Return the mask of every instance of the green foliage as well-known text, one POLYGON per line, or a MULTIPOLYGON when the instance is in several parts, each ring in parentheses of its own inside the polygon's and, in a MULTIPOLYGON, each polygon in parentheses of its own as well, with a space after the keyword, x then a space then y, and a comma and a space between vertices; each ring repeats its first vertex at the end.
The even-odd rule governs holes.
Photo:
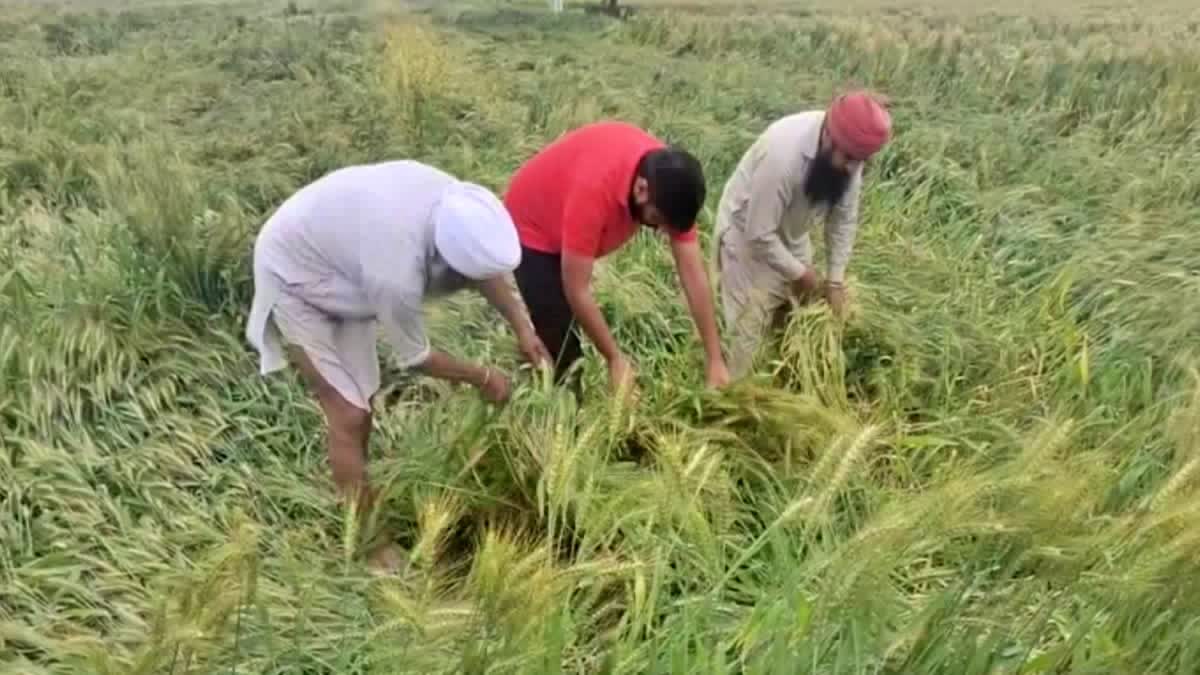
MULTIPOLYGON (((0 626, 0 664, 16 673, 518 673, 581 672, 908 673, 1197 672, 1200 587, 1194 564, 1200 552, 1200 394, 1195 349, 1200 331, 1200 247, 1188 229, 1200 219, 1197 18, 1183 10, 1011 16, 907 8, 861 12, 781 9, 739 16, 708 8, 671 12, 645 8, 623 23, 592 14, 445 2, 421 13, 285 2, 180 5, 85 11, 30 7, 0 21, 0 626), (818 306, 798 313, 755 377, 718 394, 701 390, 700 352, 663 245, 641 239, 600 266, 597 290, 642 375, 640 404, 624 410, 606 396, 604 370, 592 353, 583 403, 522 372, 517 397, 502 411, 437 381, 402 378, 378 409, 370 470, 384 501, 364 530, 351 530, 331 491, 320 414, 293 372, 262 379, 243 337, 252 235, 273 208, 301 184, 344 164, 412 156, 497 189, 531 152, 569 128, 604 117, 624 118, 695 150, 710 179, 709 224, 725 179, 753 137, 778 115, 821 105, 847 81, 878 88, 893 97, 898 136, 871 167, 852 279, 854 317, 842 329, 818 306), (369 575, 360 553, 387 530, 412 553, 402 574, 369 575)), ((514 366, 513 340, 479 298, 462 297, 428 308, 436 342, 463 355, 514 366)))

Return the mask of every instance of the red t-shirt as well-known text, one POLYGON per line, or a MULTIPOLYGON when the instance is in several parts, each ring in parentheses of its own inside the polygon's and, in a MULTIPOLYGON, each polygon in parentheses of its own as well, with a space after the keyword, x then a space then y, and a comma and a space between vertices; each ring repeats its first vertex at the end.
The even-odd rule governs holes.
MULTIPOLYGON (((565 250, 597 258, 609 254, 633 237, 640 225, 631 215, 629 197, 638 163, 647 152, 664 147, 664 143, 636 126, 621 122, 599 122, 583 126, 564 135, 544 148, 519 168, 512 178, 503 200, 516 225, 522 246, 539 251, 555 254, 565 250)), ((676 241, 696 240, 696 228, 686 233, 670 232, 676 241)))

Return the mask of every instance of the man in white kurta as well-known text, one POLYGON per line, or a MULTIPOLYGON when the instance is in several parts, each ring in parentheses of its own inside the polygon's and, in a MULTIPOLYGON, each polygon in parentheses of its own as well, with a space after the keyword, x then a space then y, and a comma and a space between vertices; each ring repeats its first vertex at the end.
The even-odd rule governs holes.
POLYGON ((781 324, 793 302, 808 302, 820 289, 836 314, 842 314, 844 303, 844 280, 857 229, 864 162, 881 148, 890 136, 890 118, 880 102, 860 91, 837 98, 829 108, 791 114, 771 124, 746 152, 725 187, 718 206, 715 250, 723 316, 729 341, 727 361, 733 378, 748 373, 765 336, 781 324), (822 283, 812 265, 813 251, 809 232, 816 222, 823 222, 827 257, 827 279, 822 283))
POLYGON ((371 424, 371 400, 381 384, 376 341, 380 326, 400 367, 418 369, 431 376, 475 385, 488 400, 502 403, 509 395, 509 379, 499 370, 463 362, 430 346, 422 316, 422 303, 473 285, 508 319, 526 356, 536 362, 548 357, 528 320, 506 292, 497 293, 519 263, 521 252, 514 224, 500 201, 486 188, 458 180, 443 171, 415 161, 394 161, 340 168, 305 187, 284 202, 263 227, 254 246, 255 295, 245 335, 261 356, 261 372, 265 375, 285 367, 287 353, 321 404, 328 426, 329 453, 334 479, 343 494, 359 490, 365 506, 371 501, 366 485, 366 452, 371 424))

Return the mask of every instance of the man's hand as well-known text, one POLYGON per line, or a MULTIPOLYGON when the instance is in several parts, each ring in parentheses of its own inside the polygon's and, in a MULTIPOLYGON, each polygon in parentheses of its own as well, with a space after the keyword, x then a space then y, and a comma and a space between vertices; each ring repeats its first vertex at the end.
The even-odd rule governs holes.
POLYGON ((846 306, 846 291, 845 287, 842 283, 829 281, 825 285, 825 297, 835 317, 840 320, 844 318, 846 306))
POLYGON ((484 377, 476 384, 483 397, 490 402, 497 404, 505 403, 511 395, 511 386, 508 376, 496 369, 486 367, 484 377))
POLYGON ((610 365, 621 356, 621 352, 595 300, 590 287, 592 272, 595 261, 592 257, 575 253, 565 248, 562 255, 562 280, 564 294, 573 313, 580 326, 593 344, 610 365))
POLYGON ((723 359, 709 364, 707 369, 706 382, 708 387, 715 388, 723 388, 729 384, 731 377, 727 367, 723 359))
POLYGON ((689 309, 703 344, 707 363, 707 384, 712 387, 723 387, 729 382, 730 376, 722 355, 714 305, 699 245, 694 241, 684 241, 672 240, 671 249, 676 263, 677 271, 687 299, 689 309))
POLYGON ((553 359, 543 342, 532 328, 527 328, 518 333, 518 348, 527 361, 537 367, 552 367, 553 359))
POLYGON ((500 312, 517 337, 518 347, 525 359, 536 366, 552 365, 553 361, 544 345, 522 310, 522 303, 510 285, 507 276, 499 276, 478 282, 478 288, 492 306, 500 312))
POLYGON ((627 393, 631 391, 635 381, 635 373, 631 362, 622 354, 619 354, 611 360, 610 359, 608 366, 610 378, 610 382, 615 392, 621 393, 622 392, 627 393))
POLYGON ((801 304, 807 304, 814 300, 821 285, 821 281, 813 268, 809 266, 801 277, 792 282, 791 287, 792 292, 797 301, 801 304))

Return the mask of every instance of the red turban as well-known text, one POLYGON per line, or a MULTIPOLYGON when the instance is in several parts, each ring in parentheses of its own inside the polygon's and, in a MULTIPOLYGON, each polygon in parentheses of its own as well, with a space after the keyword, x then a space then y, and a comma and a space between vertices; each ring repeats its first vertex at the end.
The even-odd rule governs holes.
POLYGON ((865 160, 878 151, 890 139, 891 121, 889 113, 875 98, 865 92, 854 92, 840 97, 833 102, 828 111, 826 119, 828 131, 837 147, 855 160, 865 160))

